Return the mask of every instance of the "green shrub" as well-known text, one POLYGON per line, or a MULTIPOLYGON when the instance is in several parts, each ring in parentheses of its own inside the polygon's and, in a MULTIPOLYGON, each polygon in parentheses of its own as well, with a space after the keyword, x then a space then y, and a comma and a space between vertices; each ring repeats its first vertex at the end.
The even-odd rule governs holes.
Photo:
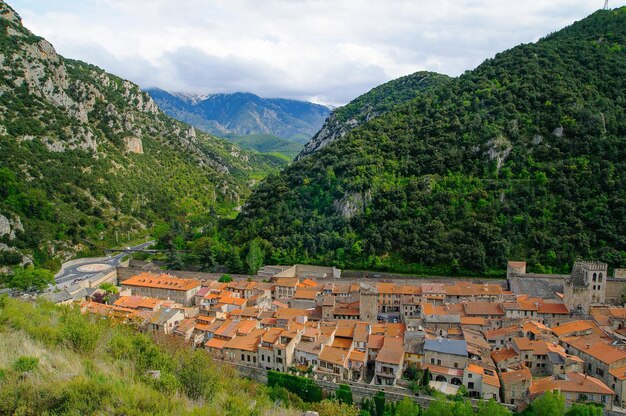
POLYGON ((13 365, 14 370, 21 373, 33 371, 38 367, 39 363, 39 359, 35 357, 21 356, 13 365))

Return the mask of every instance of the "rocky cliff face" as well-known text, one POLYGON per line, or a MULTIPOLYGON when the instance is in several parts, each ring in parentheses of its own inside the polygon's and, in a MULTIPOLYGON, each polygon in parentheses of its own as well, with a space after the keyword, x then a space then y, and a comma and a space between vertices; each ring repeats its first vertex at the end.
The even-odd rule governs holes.
POLYGON ((319 131, 307 143, 297 159, 305 157, 323 148, 329 144, 345 136, 348 132, 377 117, 417 97, 422 93, 446 83, 451 79, 444 75, 428 72, 418 72, 411 75, 405 76, 381 85, 360 96, 348 104, 333 111, 319 131))
POLYGON ((41 261, 62 251, 68 255, 86 245, 109 238, 115 231, 133 235, 166 218, 171 218, 182 204, 198 213, 214 210, 230 216, 241 199, 248 195, 251 178, 277 167, 284 162, 245 152, 233 145, 202 133, 163 114, 151 97, 134 84, 86 63, 67 59, 57 54, 51 44, 24 28, 18 15, 5 3, 0 0, 0 215, 0 240, 6 245, 17 247, 25 253, 36 251, 41 261), (14 232, 23 224, 24 233, 14 232))

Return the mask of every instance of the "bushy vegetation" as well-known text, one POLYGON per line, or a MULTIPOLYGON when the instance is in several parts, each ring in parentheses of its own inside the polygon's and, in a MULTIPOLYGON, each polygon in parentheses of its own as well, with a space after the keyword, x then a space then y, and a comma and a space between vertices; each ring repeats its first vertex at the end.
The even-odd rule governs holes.
MULTIPOLYGON (((145 108, 150 97, 134 85, 85 62, 34 54, 42 40, 17 23, 5 19, 3 14, 0 18, 0 41, 5 65, 0 70, 0 136, 0 214, 10 217, 19 216, 24 226, 24 232, 18 232, 15 241, 4 237, 3 242, 31 255, 38 265, 56 266, 45 262, 61 251, 72 252, 84 248, 86 256, 101 248, 114 245, 120 238, 124 240, 146 235, 157 222, 181 218, 197 227, 214 222, 218 216, 231 217, 235 215, 234 209, 250 192, 249 181, 262 179, 268 173, 285 165, 284 159, 273 156, 245 152, 224 140, 211 137, 203 133, 189 134, 190 127, 161 114, 154 114, 145 108), (53 83, 55 92, 74 101, 66 106, 46 97, 43 86, 47 80, 53 83), (36 83, 23 81, 26 62, 44 73, 36 83), (125 148, 128 138, 141 139, 143 154, 130 152, 125 148), (55 71, 62 71, 67 78, 67 85, 60 82, 55 71), (77 116, 78 104, 83 105, 86 119, 77 116), (6 25, 21 35, 8 35, 6 25)), ((19 262, 16 254, 1 254, 0 265, 13 265, 19 262)), ((9 10, 3 2, 1 10, 9 10)))
POLYGON ((626 118, 626 7, 597 13, 533 44, 521 45, 487 60, 476 69, 419 95, 413 100, 370 121, 325 148, 270 177, 257 188, 240 215, 230 226, 227 238, 241 244, 260 237, 267 242, 266 261, 279 264, 300 263, 333 264, 342 268, 374 269, 416 273, 453 274, 503 274, 507 259, 527 259, 530 269, 541 272, 566 272, 576 258, 603 260, 613 267, 626 266, 626 118))
POLYGON ((0 414, 40 415, 45 414, 130 414, 134 415, 171 414, 250 415, 292 414, 288 410, 282 409, 270 398, 268 388, 238 377, 231 368, 214 363, 204 351, 192 351, 187 346, 169 338, 153 339, 134 330, 131 326, 93 316, 81 316, 78 310, 55 306, 42 301, 34 304, 3 297, 0 300, 0 374, 0 414))

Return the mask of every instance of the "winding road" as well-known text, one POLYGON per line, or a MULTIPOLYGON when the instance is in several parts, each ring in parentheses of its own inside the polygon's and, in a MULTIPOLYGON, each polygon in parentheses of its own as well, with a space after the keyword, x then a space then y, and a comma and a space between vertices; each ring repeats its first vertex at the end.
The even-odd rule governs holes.
MULTIPOLYGON (((63 289, 76 283, 83 280, 88 279, 97 274, 111 269, 120 265, 122 260, 128 253, 122 252, 114 256, 81 259, 80 264, 74 264, 70 262, 64 264, 59 272, 55 276, 55 283, 56 287, 63 289)), ((149 241, 136 246, 130 247, 130 249, 135 250, 144 249, 155 243, 153 241, 149 241)))

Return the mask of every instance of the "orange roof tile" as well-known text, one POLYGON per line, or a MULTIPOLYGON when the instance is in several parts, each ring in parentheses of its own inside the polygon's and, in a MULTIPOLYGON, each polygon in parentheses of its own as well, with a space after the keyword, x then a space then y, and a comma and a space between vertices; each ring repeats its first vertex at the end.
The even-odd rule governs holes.
POLYGON ((501 372, 500 376, 503 384, 513 383, 522 380, 532 380, 532 375, 527 367, 523 367, 520 369, 512 370, 504 371, 506 372, 501 372))
POLYGON ((319 355, 319 360, 332 363, 338 365, 345 366, 347 358, 349 354, 346 350, 332 347, 330 346, 325 346, 322 350, 319 355))
POLYGON ((132 277, 122 282, 121 285, 125 286, 142 287, 146 287, 162 289, 166 289, 180 291, 187 291, 198 287, 202 284, 198 281, 193 279, 182 279, 169 275, 162 274, 160 275, 148 273, 145 272, 132 277))

